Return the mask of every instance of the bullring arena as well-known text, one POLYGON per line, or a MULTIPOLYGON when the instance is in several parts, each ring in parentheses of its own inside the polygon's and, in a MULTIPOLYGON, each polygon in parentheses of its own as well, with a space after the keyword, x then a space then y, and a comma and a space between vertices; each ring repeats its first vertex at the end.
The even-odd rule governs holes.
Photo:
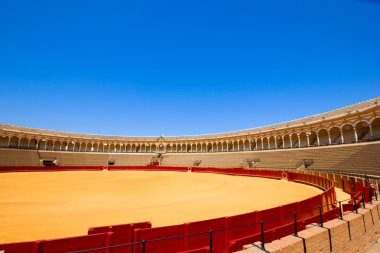
POLYGON ((380 169, 380 97, 305 118, 263 127, 224 133, 193 136, 126 137, 72 133, 30 128, 4 124, 0 124, 0 203, 0 250, 6 253, 91 252, 304 252, 366 252, 377 239, 380 228, 380 216, 378 196, 380 169))

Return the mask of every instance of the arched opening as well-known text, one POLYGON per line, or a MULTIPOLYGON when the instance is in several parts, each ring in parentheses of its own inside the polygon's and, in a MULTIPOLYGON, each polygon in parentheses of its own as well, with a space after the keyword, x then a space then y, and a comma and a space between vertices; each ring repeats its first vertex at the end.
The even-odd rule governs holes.
POLYGON ((269 148, 269 139, 266 137, 265 137, 262 139, 263 143, 263 150, 268 150, 269 148))
POLYGON ((120 153, 121 152, 121 148, 120 144, 116 144, 115 147, 116 150, 115 151, 116 153, 120 153))
POLYGON ((175 153, 177 152, 177 146, 178 145, 174 144, 172 146, 172 152, 175 153))
POLYGON ((172 152, 172 148, 171 144, 167 144, 166 147, 166 152, 172 153, 170 152, 172 152))
POLYGON ((38 144, 38 149, 41 150, 46 150, 46 143, 47 145, 46 140, 40 140, 38 144))
POLYGON ((280 135, 279 134, 276 138, 277 146, 278 149, 282 149, 284 148, 283 137, 280 135))
POLYGON ((310 131, 309 134, 309 143, 310 145, 308 146, 318 146, 317 137, 317 133, 314 131, 310 131))
POLYGON ((244 140, 244 142, 243 146, 244 146, 243 150, 245 151, 249 151, 250 149, 250 141, 248 140, 244 140))
POLYGON ((201 144, 199 142, 196 146, 196 152, 199 152, 199 154, 202 150, 201 144))
POLYGON ((227 143, 225 142, 223 142, 222 147, 222 151, 224 152, 228 151, 227 143))
POLYGON ((151 152, 153 152, 151 153, 156 152, 157 148, 155 144, 154 143, 151 147, 151 152))
POLYGON ((188 152, 188 151, 190 147, 189 145, 183 144, 182 143, 182 147, 181 152, 185 153, 188 152))
POLYGON ((302 132, 299 134, 300 138, 300 147, 308 147, 308 145, 307 136, 305 132, 302 132))
POLYGON ((329 141, 328 132, 326 129, 321 129, 318 131, 319 145, 322 146, 329 145, 329 141))
POLYGON ((187 154, 188 153, 191 152, 192 148, 192 145, 191 144, 187 144, 186 149, 187 154))
MULTIPOLYGON (((81 151, 80 150, 80 143, 78 142, 76 143, 75 143, 74 147, 74 151, 77 152, 81 151)), ((107 147, 109 147, 108 145, 107 147)))
POLYGON ((269 142, 268 149, 276 149, 275 140, 276 139, 272 136, 270 137, 269 138, 269 142))
POLYGON ((31 149, 35 150, 37 147, 37 143, 38 143, 37 139, 33 138, 35 139, 31 139, 29 142, 29 149, 31 149))
POLYGON ((285 149, 287 149, 291 147, 291 144, 290 137, 287 133, 285 136, 284 134, 284 139, 283 143, 284 141, 283 145, 285 149))
POLYGON ((298 148, 299 146, 299 142, 298 135, 295 133, 294 132, 291 136, 291 140, 292 144, 291 147, 294 148, 298 148))
POLYGON ((150 145, 146 145, 146 151, 147 153, 151 153, 152 152, 151 147, 150 145))
POLYGON ((9 146, 8 141, 9 143, 9 137, 7 136, 0 136, 0 147, 4 148, 8 148, 9 146))
POLYGON ((86 152, 87 147, 87 143, 80 143, 80 152, 86 152))
POLYGON ((131 147, 131 152, 134 153, 136 152, 136 144, 132 144, 131 147))
POLYGON ((262 150, 263 148, 263 143, 261 138, 260 138, 258 139, 257 140, 257 150, 262 150))
POLYGON ((93 150, 93 143, 87 143, 86 150, 86 152, 92 152, 93 150))
POLYGON ((115 151, 115 145, 114 144, 110 144, 109 147, 109 152, 114 153, 115 151))
POLYGON ((336 127, 332 127, 329 132, 330 132, 331 144, 340 144, 342 143, 341 134, 340 128, 336 127))
POLYGON ((369 124, 367 122, 363 121, 359 122, 358 122, 355 127, 357 133, 358 141, 360 142, 368 140, 371 137, 369 124))
POLYGON ((14 136, 10 139, 9 146, 11 148, 18 148, 19 144, 19 138, 15 136, 14 136))
POLYGON ((212 144, 210 143, 208 143, 206 147, 206 152, 211 152, 212 148, 212 144))
POLYGON ((196 144, 191 144, 191 151, 189 152, 196 152, 196 144))
POLYGON ((380 118, 377 118, 371 122, 372 135, 371 140, 380 140, 380 118))
POLYGON ((249 142, 249 149, 247 150, 251 151, 255 150, 255 148, 256 144, 255 139, 250 139, 249 142))
POLYGON ((140 144, 136 144, 135 152, 138 152, 136 153, 141 152, 141 148, 140 144))
MULTIPOLYGON (((66 141, 62 141, 61 144, 60 152, 61 151, 67 151, 68 147, 68 143, 66 141)), ((30 146, 32 141, 31 139, 30 146)))
POLYGON ((46 143, 46 150, 53 150, 53 148, 54 142, 52 140, 48 140, 46 143))
POLYGON ((130 144, 127 144, 126 148, 126 152, 131 153, 132 148, 130 144))
POLYGON ((212 146, 211 152, 217 152, 218 150, 218 144, 217 143, 213 143, 212 146))
POLYGON ((91 152, 98 152, 98 146, 99 148, 98 143, 95 143, 92 145, 91 152))
POLYGON ((23 137, 22 139, 21 137, 19 148, 22 149, 28 149, 29 140, 27 138, 23 137))
POLYGON ((207 151, 206 148, 206 146, 207 148, 206 143, 202 143, 201 145, 202 149, 201 147, 201 152, 205 152, 204 153, 207 151))
MULTIPOLYGON (((74 142, 70 142, 68 145, 68 149, 66 150, 70 151, 74 151, 74 142)), ((41 143, 40 141, 39 145, 40 147, 40 143, 41 143)))
POLYGON ((227 144, 228 150, 228 152, 232 152, 234 149, 233 148, 233 144, 230 140, 227 144))
POLYGON ((242 140, 239 140, 238 145, 238 151, 244 151, 244 144, 242 140))
POLYGON ((60 151, 61 149, 61 142, 59 141, 55 141, 53 147, 54 145, 54 151, 60 151))
POLYGON ((344 142, 345 143, 355 143, 356 141, 355 135, 355 131, 352 125, 351 124, 347 124, 342 127, 342 131, 344 142))
POLYGON ((237 141, 233 141, 232 143, 232 147, 231 151, 235 151, 233 152, 238 151, 238 142, 237 141))
POLYGON ((159 144, 158 145, 158 151, 160 152, 164 152, 165 150, 165 145, 161 143, 159 144))

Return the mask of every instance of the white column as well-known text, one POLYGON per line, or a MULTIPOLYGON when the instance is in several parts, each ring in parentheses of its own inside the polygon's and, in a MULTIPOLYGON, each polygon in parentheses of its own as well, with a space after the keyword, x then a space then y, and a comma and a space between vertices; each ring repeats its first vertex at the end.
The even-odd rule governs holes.
POLYGON ((318 132, 316 133, 317 137, 317 145, 320 146, 320 141, 319 137, 318 132))
POLYGON ((343 145, 344 141, 344 138, 342 129, 340 129, 341 137, 341 142, 343 145))
POLYGON ((298 140, 298 148, 300 148, 301 147, 301 143, 300 136, 301 135, 297 134, 298 140))
POLYGON ((356 128, 352 128, 354 129, 355 140, 356 144, 358 141, 358 137, 357 133, 356 128))
POLYGON ((369 123, 370 134, 372 138, 373 136, 373 134, 372 127, 369 123))
POLYGON ((292 138, 291 134, 289 137, 290 143, 290 148, 293 148, 292 138))
POLYGON ((328 135, 329 145, 331 145, 331 138, 330 131, 326 131, 328 132, 328 135))
POLYGON ((306 134, 307 138, 307 145, 309 148, 310 144, 309 134, 306 134))

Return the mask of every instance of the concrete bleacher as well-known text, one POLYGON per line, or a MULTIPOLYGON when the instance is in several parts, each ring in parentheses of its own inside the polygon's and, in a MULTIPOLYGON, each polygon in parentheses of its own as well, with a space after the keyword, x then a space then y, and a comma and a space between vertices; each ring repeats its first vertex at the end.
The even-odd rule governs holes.
MULTIPOLYGON (((242 152, 194 153, 171 153, 163 154, 161 165, 166 166, 176 166, 193 167, 195 162, 201 167, 248 167, 246 161, 260 160, 251 164, 251 168, 295 169, 302 167, 304 160, 308 160, 314 163, 306 169, 329 170, 335 170, 367 174, 380 175, 380 141, 375 142, 307 148, 242 152)), ((0 149, 0 166, 41 165, 41 159, 52 158, 56 159, 59 165, 107 165, 109 160, 115 160, 115 165, 138 166, 143 166, 150 163, 155 154, 147 153, 100 153, 45 151, 5 149, 0 149)))
POLYGON ((380 175, 380 142, 374 142, 361 145, 355 144, 343 147, 335 147, 330 149, 329 153, 325 156, 315 161, 315 163, 309 169, 326 170, 335 170, 347 172, 352 173, 356 173, 376 175, 380 175))
POLYGON ((37 166, 41 165, 40 159, 37 151, 35 150, 30 150, 4 149, 0 149, 0 166, 37 166))
POLYGON ((130 154, 108 153, 91 153, 67 152, 45 151, 40 151, 41 158, 49 157, 49 158, 53 157, 57 159, 59 165, 101 165, 105 166, 108 165, 108 161, 113 160, 115 161, 115 165, 138 166, 143 165, 147 165, 151 160, 154 154, 130 154))

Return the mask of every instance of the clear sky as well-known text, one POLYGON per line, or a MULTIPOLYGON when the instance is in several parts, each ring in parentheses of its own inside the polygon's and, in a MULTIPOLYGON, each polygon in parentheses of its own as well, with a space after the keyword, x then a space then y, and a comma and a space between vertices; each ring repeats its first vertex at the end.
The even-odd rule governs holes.
POLYGON ((354 103, 380 95, 380 1, 371 0, 265 1, 196 1, 142 1, 20 1, 0 1, 0 122, 47 129, 89 133, 160 136, 165 126, 165 135, 180 135, 224 132, 261 126, 311 115, 354 103))

